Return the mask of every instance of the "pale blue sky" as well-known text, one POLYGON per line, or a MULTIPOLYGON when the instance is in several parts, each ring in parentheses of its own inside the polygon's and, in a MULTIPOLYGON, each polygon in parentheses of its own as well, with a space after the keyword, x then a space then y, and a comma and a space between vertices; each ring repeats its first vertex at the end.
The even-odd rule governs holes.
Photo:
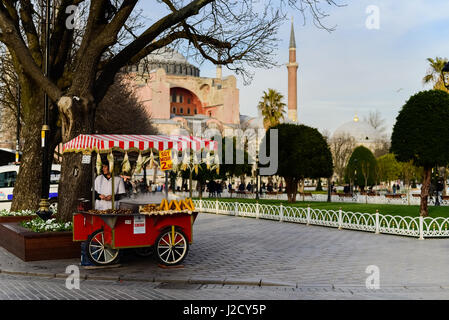
MULTIPOLYGON (((322 130, 326 129, 332 132, 345 122, 350 121, 356 113, 361 119, 372 111, 379 110, 385 119, 390 132, 400 109, 410 96, 417 92, 431 88, 423 86, 422 79, 428 68, 427 57, 449 57, 449 0, 339 0, 345 7, 327 9, 330 16, 322 21, 329 26, 336 25, 336 30, 331 33, 315 27, 309 18, 304 26, 301 13, 290 10, 288 15, 294 17, 297 49, 297 60, 299 64, 298 83, 299 122, 322 130), (371 5, 379 6, 380 12, 380 30, 369 30, 365 25, 368 15, 365 9, 371 5)), ((277 89, 287 97, 287 71, 285 66, 288 61, 288 50, 290 27, 290 20, 286 20, 279 30, 278 38, 282 38, 274 60, 285 65, 267 71, 262 69, 254 70, 256 74, 251 84, 244 86, 242 79, 238 78, 238 86, 240 90, 240 113, 248 115, 257 115, 257 103, 263 92, 269 88, 277 89)), ((162 13, 157 11, 153 1, 142 1, 140 5, 145 11, 145 15, 154 18, 160 17, 162 13)), ((202 76, 215 76, 215 67, 207 63, 200 66, 202 76)), ((233 74, 224 68, 223 75, 233 74)))

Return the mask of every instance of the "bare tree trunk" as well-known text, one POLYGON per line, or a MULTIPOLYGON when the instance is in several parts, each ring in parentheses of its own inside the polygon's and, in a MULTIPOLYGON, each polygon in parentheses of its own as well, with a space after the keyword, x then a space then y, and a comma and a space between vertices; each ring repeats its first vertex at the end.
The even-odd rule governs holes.
POLYGON ((447 174, 448 170, 446 166, 444 167, 443 180, 443 187, 442 196, 446 196, 447 194, 447 190, 446 192, 447 186, 447 174))
POLYGON ((293 203, 296 202, 296 197, 298 190, 298 179, 290 177, 286 177, 285 179, 286 187, 286 191, 289 203, 293 203))
MULTIPOLYGON (((41 129, 43 122, 43 113, 44 107, 43 94, 28 82, 22 82, 21 90, 22 94, 23 117, 24 123, 22 129, 22 138, 23 142, 22 158, 18 176, 14 187, 13 200, 11 206, 12 211, 28 210, 38 210, 41 194, 42 159, 41 136, 41 129)), ((55 130, 52 128, 49 144, 51 144, 55 130)), ((49 152, 50 154, 49 159, 53 159, 52 155, 54 148, 50 147, 49 152)), ((50 166, 47 173, 50 174, 50 166)))
POLYGON ((428 200, 429 192, 431 181, 431 168, 424 168, 424 172, 423 181, 421 189, 420 213, 421 216, 426 217, 428 216, 428 200))
MULTIPOLYGON (((59 191, 60 197, 58 204, 58 208, 57 219, 61 221, 71 221, 77 206, 77 200, 80 198, 90 198, 92 185, 91 166, 81 163, 82 153, 77 153, 72 152, 63 154, 60 185, 59 191)), ((63 123, 63 143, 67 142, 81 134, 90 133, 93 131, 93 119, 91 114, 86 110, 93 110, 92 106, 89 106, 89 102, 83 99, 79 100, 73 99, 71 104, 67 99, 59 105, 60 111, 66 119, 71 119, 71 126, 66 125, 69 122, 63 123)))

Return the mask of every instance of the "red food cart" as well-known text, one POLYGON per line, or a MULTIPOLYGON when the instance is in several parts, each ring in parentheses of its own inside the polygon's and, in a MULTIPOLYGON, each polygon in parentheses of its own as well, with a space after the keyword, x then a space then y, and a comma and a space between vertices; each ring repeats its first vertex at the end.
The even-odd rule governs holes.
MULTIPOLYGON (((96 265, 108 265, 117 261, 120 249, 135 248, 142 256, 154 252, 159 262, 165 265, 175 265, 181 263, 185 258, 193 239, 193 225, 198 213, 194 209, 191 201, 190 206, 180 207, 176 203, 176 208, 156 210, 149 212, 142 210, 143 203, 127 202, 126 210, 112 208, 111 213, 94 210, 79 209, 73 216, 73 241, 86 241, 86 250, 88 258, 96 265)), ((63 152, 86 152, 109 153, 113 151, 146 153, 154 151, 173 149, 179 151, 189 149, 196 152, 206 149, 212 151, 217 149, 217 142, 189 136, 152 136, 130 135, 81 135, 64 145, 63 152)))
POLYGON ((111 264, 117 261, 120 249, 133 248, 139 248, 142 255, 150 254, 153 250, 159 262, 165 265, 175 265, 181 263, 187 255, 189 247, 193 240, 193 224, 199 212, 177 212, 169 214, 143 214, 139 213, 127 214, 95 214, 87 212, 76 212, 73 218, 74 227, 73 236, 73 241, 87 241, 86 248, 87 255, 91 261, 97 265, 104 265, 111 264))

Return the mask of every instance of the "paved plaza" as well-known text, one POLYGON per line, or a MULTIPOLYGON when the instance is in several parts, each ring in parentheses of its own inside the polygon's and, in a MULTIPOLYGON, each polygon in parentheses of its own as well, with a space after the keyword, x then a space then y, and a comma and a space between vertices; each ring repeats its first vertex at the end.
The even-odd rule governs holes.
POLYGON ((449 299, 449 239, 432 239, 420 240, 413 238, 306 225, 203 213, 198 216, 194 226, 194 241, 182 268, 166 269, 158 267, 154 258, 143 258, 135 256, 129 252, 124 252, 120 267, 114 268, 91 270, 80 268, 81 276, 80 290, 69 290, 65 287, 66 267, 70 265, 79 265, 79 259, 28 262, 24 262, 2 248, 0 250, 0 299, 209 299, 449 299), (366 289, 366 283, 371 274, 365 272, 368 266, 376 266, 379 271, 379 289, 366 289))

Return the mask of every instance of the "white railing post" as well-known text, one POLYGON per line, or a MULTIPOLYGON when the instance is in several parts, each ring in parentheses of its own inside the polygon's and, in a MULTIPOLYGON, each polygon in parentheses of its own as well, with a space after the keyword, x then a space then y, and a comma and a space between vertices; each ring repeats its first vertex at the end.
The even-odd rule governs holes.
POLYGON ((218 214, 218 199, 216 199, 216 214, 218 214))
POLYGON ((420 216, 419 219, 419 223, 420 235, 419 240, 424 240, 424 236, 423 238, 424 233, 423 226, 424 226, 423 221, 424 220, 423 216, 420 216))
POLYGON ((307 206, 307 211, 306 215, 307 225, 311 224, 310 223, 310 205, 307 206))
POLYGON ((282 222, 283 220, 283 207, 281 202, 280 207, 280 212, 279 216, 280 220, 278 221, 282 222))
POLYGON ((236 202, 234 202, 234 216, 238 216, 238 203, 236 202))
POLYGON ((259 209, 260 211, 259 203, 256 203, 256 219, 259 219, 259 213, 260 215, 259 209))
POLYGON ((342 210, 340 206, 339 211, 338 222, 338 226, 339 224, 338 229, 341 230, 342 228, 342 210))
POLYGON ((376 210, 375 219, 375 234, 379 234, 380 233, 379 218, 379 212, 380 211, 376 210))

